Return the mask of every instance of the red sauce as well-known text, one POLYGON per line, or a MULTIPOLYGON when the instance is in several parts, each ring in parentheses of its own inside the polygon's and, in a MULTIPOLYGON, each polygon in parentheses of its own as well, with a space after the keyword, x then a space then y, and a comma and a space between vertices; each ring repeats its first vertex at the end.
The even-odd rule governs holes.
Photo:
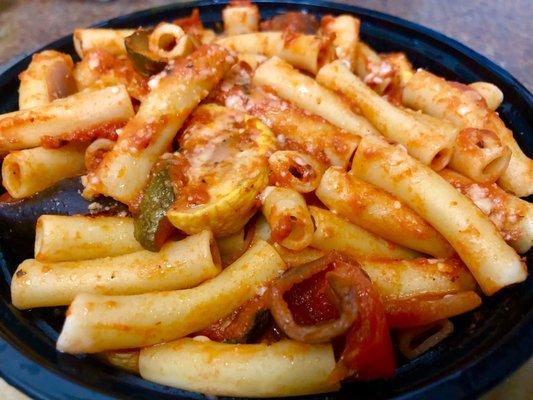
POLYGON ((300 283, 293 286, 284 296, 285 301, 287 302, 294 317, 295 322, 300 325, 313 325, 337 319, 339 316, 337 309, 327 296, 327 292, 326 273, 332 270, 332 265, 329 268, 316 274, 300 283))
POLYGON ((307 34, 312 34, 316 33, 319 27, 319 23, 314 15, 301 12, 288 12, 274 17, 268 20, 262 21, 259 28, 263 31, 284 31, 297 32, 307 34))
POLYGON ((290 215, 284 215, 279 219, 277 224, 272 227, 271 237, 274 241, 278 242, 282 241, 289 236, 292 231, 292 224, 293 222, 290 215))
POLYGON ((200 13, 198 8, 194 8, 190 16, 174 20, 172 23, 179 26, 186 32, 193 30, 202 30, 203 26, 202 22, 200 18, 200 13))
POLYGON ((256 296, 249 300, 226 317, 216 322, 208 328, 194 334, 194 336, 199 335, 203 335, 208 337, 212 340, 219 342, 235 339, 241 339, 248 333, 253 326, 254 321, 257 314, 260 311, 267 308, 268 298, 267 294, 262 296, 256 296))
POLYGON ((126 123, 122 121, 120 122, 109 122, 92 127, 63 134, 56 136, 46 135, 41 138, 41 145, 45 148, 53 149, 61 147, 66 144, 71 143, 87 143, 99 138, 103 138, 116 141, 118 136, 116 130, 123 127, 126 123))

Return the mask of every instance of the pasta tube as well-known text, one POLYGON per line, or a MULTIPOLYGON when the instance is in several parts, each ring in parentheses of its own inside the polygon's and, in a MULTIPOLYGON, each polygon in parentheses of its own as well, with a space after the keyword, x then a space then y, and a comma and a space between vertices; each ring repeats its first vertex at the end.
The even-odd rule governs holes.
POLYGON ((350 15, 343 14, 335 17, 330 15, 322 17, 320 27, 321 33, 325 36, 331 38, 333 49, 335 53, 335 57, 347 63, 348 68, 353 69, 356 55, 357 45, 359 40, 360 20, 350 15))
POLYGON ((54 101, 47 105, 0 115, 0 151, 11 151, 39 146, 47 138, 60 140, 66 136, 71 136, 73 140, 78 137, 89 136, 99 133, 114 133, 116 128, 120 127, 134 114, 132 104, 126 89, 122 86, 114 86, 99 90, 82 92, 54 101))
POLYGON ((336 364, 331 344, 319 344, 311 345, 289 340, 284 340, 271 345, 263 344, 227 344, 193 338, 185 338, 172 342, 142 349, 139 359, 139 368, 141 376, 145 379, 166 385, 217 396, 254 397, 276 397, 293 396, 327 392, 340 389, 339 383, 327 379, 336 364))
POLYGON ((272 239, 291 250, 301 250, 306 247, 311 243, 313 236, 313 224, 305 200, 301 194, 293 190, 285 188, 269 186, 264 191, 262 195, 262 211, 271 229, 272 239))
POLYGON ((492 183, 505 173, 510 161, 512 153, 508 147, 502 144, 498 137, 492 131, 469 128, 461 131, 457 137, 454 152, 450 164, 450 168, 462 173, 477 182, 484 183, 492 183))
POLYGON ((469 128, 460 130, 449 121, 406 109, 409 114, 418 121, 436 131, 441 132, 445 135, 456 138, 453 153, 449 163, 449 167, 471 178, 478 182, 494 182, 502 175, 508 166, 511 155, 510 149, 506 146, 502 144, 498 137, 492 131, 469 128))
POLYGON ((337 250, 345 253, 357 259, 371 258, 386 259, 410 259, 419 256, 417 252, 404 248, 379 237, 357 226, 352 224, 337 216, 330 211, 310 205, 309 209, 315 226, 315 230, 311 244, 312 247, 325 251, 337 250))
POLYGON ((421 123, 404 111, 394 106, 377 94, 367 86, 340 61, 336 61, 321 68, 316 78, 318 82, 333 90, 338 91, 347 97, 357 105, 365 117, 386 137, 405 146, 411 155, 426 165, 430 165, 434 170, 440 170, 447 165, 452 155, 455 138, 455 134, 447 135, 432 129, 421 123))
POLYGON ((375 234, 400 245, 437 257, 448 257, 454 254, 454 250, 448 243, 436 230, 417 214, 404 204, 394 197, 372 185, 361 180, 339 168, 331 167, 326 171, 315 193, 320 200, 331 210, 355 224, 375 234))
POLYGON ((368 138, 362 140, 353 160, 352 172, 358 177, 383 189, 396 196, 417 212, 433 226, 449 241, 476 279, 486 295, 491 295, 508 285, 525 280, 527 276, 527 269, 515 251, 505 243, 496 228, 470 200, 462 195, 435 172, 410 157, 402 147, 391 145, 379 138, 368 138))
POLYGON ((43 215, 38 218, 36 226, 35 251, 35 258, 40 262, 75 261, 106 257, 111 257, 143 250, 142 246, 135 240, 133 233, 133 219, 124 217, 102 216, 91 217, 87 216, 81 216, 43 215))
POLYGON ((312 73, 316 73, 318 69, 318 64, 322 46, 322 42, 320 38, 314 35, 308 35, 297 33, 291 33, 288 41, 282 32, 255 32, 225 37, 217 40, 216 42, 232 51, 239 53, 257 53, 272 57, 276 56, 297 68, 303 69, 312 73))
POLYGON ((77 296, 69 308, 63 329, 57 343, 58 351, 72 353, 90 353, 113 349, 136 348, 173 340, 204 329, 225 316, 256 295, 258 291, 285 270, 286 265, 273 248, 265 242, 259 241, 240 258, 214 278, 192 289, 153 293, 131 296, 109 296, 90 294, 82 294, 77 296))
POLYGON ((124 45, 124 39, 134 33, 134 29, 106 29, 91 28, 87 29, 76 29, 73 34, 73 39, 74 47, 79 57, 83 59, 88 51, 96 49, 105 49, 117 55, 126 55, 126 49, 124 45))
POLYGON ((94 141, 86 148, 84 158, 85 166, 88 171, 95 170, 102 160, 103 156, 108 152, 111 151, 115 143, 116 142, 109 139, 102 138, 94 141))
POLYGON ((502 144, 508 147, 512 153, 508 167, 498 180, 498 184, 504 189, 520 197, 527 196, 533 193, 533 161, 526 156, 520 148, 510 131, 496 113, 489 108, 480 94, 467 86, 454 82, 449 82, 426 71, 419 69, 405 87, 403 93, 403 102, 409 107, 421 110, 428 114, 449 120, 462 128, 469 128, 484 129, 492 131, 498 136, 502 144))
POLYGON ((482 96, 486 103, 489 108, 494 111, 500 106, 503 100, 503 93, 496 85, 486 82, 475 82, 468 85, 471 88, 475 90, 482 96))
POLYGON ((301 193, 308 193, 314 191, 318 186, 323 173, 324 169, 320 163, 305 154, 295 151, 275 151, 269 158, 269 164, 272 175, 271 179, 275 181, 277 185, 287 187, 301 193))
POLYGON ((502 237, 520 254, 526 253, 533 245, 533 204, 532 204, 504 191, 496 184, 485 184, 477 183, 458 173, 448 169, 444 169, 438 173, 464 195, 468 197, 486 215, 487 215, 498 229, 502 237))
POLYGON ((362 41, 358 41, 355 52, 354 73, 370 87, 377 92, 381 94, 386 90, 391 82, 394 75, 394 70, 392 64, 381 58, 375 51, 362 41))
POLYGON ((11 152, 5 158, 2 165, 2 184, 13 198, 24 198, 52 186, 60 180, 78 175, 85 171, 85 164, 84 160, 85 146, 77 144, 71 144, 57 149, 50 149, 39 147, 11 152))
POLYGON ((19 91, 19 109, 22 110, 45 105, 56 99, 66 97, 76 92, 76 85, 72 74, 74 65, 72 59, 69 55, 52 50, 51 49, 32 55, 32 60, 26 70, 19 75, 20 82, 19 91))
POLYGON ((96 49, 86 52, 84 59, 76 64, 73 72, 76 85, 79 91, 87 89, 93 90, 118 85, 124 85, 130 96, 138 100, 143 100, 149 91, 148 79, 136 70, 132 61, 125 55, 116 55, 104 49, 96 49))
POLYGON ((175 24, 164 22, 162 22, 157 25, 149 36, 148 45, 151 52, 164 60, 170 60, 181 56, 185 56, 193 52, 197 48, 190 36, 186 34, 182 28, 175 24))
POLYGON ((462 262, 456 258, 452 259, 428 259, 420 258, 412 260, 364 260, 360 261, 361 268, 367 273, 384 302, 391 300, 427 295, 442 295, 464 291, 475 290, 477 286, 476 281, 462 262))
POLYGON ((378 133, 366 119, 352 112, 349 106, 343 100, 308 76, 295 69, 278 57, 274 57, 258 67, 253 76, 253 84, 270 87, 277 95, 303 109, 320 116, 329 122, 353 134, 364 136, 378 133))
POLYGON ((387 96, 391 96, 401 104, 401 90, 411 78, 415 72, 413 67, 406 55, 403 53, 398 52, 396 53, 390 53, 382 54, 381 57, 384 63, 388 63, 391 67, 393 71, 390 84, 392 89, 397 93, 390 93, 391 89, 387 91, 387 96))
POLYGON ((89 197, 99 194, 107 195, 127 204, 132 204, 148 180, 149 172, 157 160, 167 149, 176 133, 192 110, 207 94, 229 69, 234 60, 227 51, 217 45, 205 45, 191 55, 176 62, 170 72, 159 81, 159 85, 152 90, 142 103, 135 117, 129 121, 112 151, 108 152, 96 170, 88 175, 84 195, 89 197))
POLYGON ((197 235, 188 237, 178 242, 169 242, 157 253, 144 250, 120 256, 78 261, 52 262, 42 262, 31 259, 20 264, 13 277, 11 291, 13 305, 20 309, 65 305, 70 304, 79 293, 131 295, 159 291, 189 288, 217 275, 221 270, 220 257, 211 232, 205 231, 197 235))
POLYGON ((229 36, 248 33, 257 32, 259 27, 260 16, 258 6, 250 3, 228 4, 222 11, 222 17, 225 35, 229 36))

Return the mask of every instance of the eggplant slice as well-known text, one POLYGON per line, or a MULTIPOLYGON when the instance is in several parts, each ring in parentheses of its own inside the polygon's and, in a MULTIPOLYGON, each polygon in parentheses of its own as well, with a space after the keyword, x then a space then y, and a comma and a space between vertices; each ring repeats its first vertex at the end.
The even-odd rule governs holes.
POLYGON ((80 177, 75 177, 62 180, 54 186, 40 192, 30 197, 18 200, 9 200, 0 202, 0 237, 1 249, 7 258, 17 264, 24 259, 33 257, 35 234, 35 228, 38 217, 44 214, 67 215, 82 214, 80 215, 116 214, 127 210, 126 206, 110 198, 100 197, 96 203, 85 199, 81 195, 83 188, 80 177))

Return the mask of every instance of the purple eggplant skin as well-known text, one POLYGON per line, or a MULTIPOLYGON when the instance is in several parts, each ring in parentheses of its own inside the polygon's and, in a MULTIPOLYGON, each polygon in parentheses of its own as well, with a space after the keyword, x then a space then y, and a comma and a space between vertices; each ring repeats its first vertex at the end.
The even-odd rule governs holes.
POLYGON ((82 197, 83 186, 80 177, 75 177, 62 180, 54 186, 44 190, 30 197, 18 200, 12 200, 0 203, 0 247, 5 257, 11 261, 10 265, 16 265, 25 259, 33 257, 35 234, 35 228, 38 217, 44 214, 65 215, 92 215, 104 212, 104 213, 114 215, 120 212, 127 212, 127 207, 111 198, 101 197, 96 200, 101 207, 88 206, 93 202, 82 197))

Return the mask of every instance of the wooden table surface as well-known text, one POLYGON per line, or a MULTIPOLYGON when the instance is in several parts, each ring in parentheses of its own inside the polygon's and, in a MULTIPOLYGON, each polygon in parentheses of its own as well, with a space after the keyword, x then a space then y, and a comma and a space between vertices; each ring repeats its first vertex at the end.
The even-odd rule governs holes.
MULTIPOLYGON (((484 55, 510 72, 530 90, 533 90, 533 39, 533 0, 446 0, 345 0, 344 2, 381 11, 416 22, 450 36, 484 55)), ((67 1, 63 0, 0 0, 0 66, 12 57, 22 54, 72 32, 73 28, 87 26, 102 20, 154 6, 171 3, 163 0, 116 0, 112 1, 84 0, 67 1)), ((533 393, 533 363, 531 359, 527 364, 496 388, 484 396, 484 400, 508 399, 519 400, 528 398, 528 394, 533 393)), ((24 398, 0 379, 0 398, 7 400, 24 398)))

